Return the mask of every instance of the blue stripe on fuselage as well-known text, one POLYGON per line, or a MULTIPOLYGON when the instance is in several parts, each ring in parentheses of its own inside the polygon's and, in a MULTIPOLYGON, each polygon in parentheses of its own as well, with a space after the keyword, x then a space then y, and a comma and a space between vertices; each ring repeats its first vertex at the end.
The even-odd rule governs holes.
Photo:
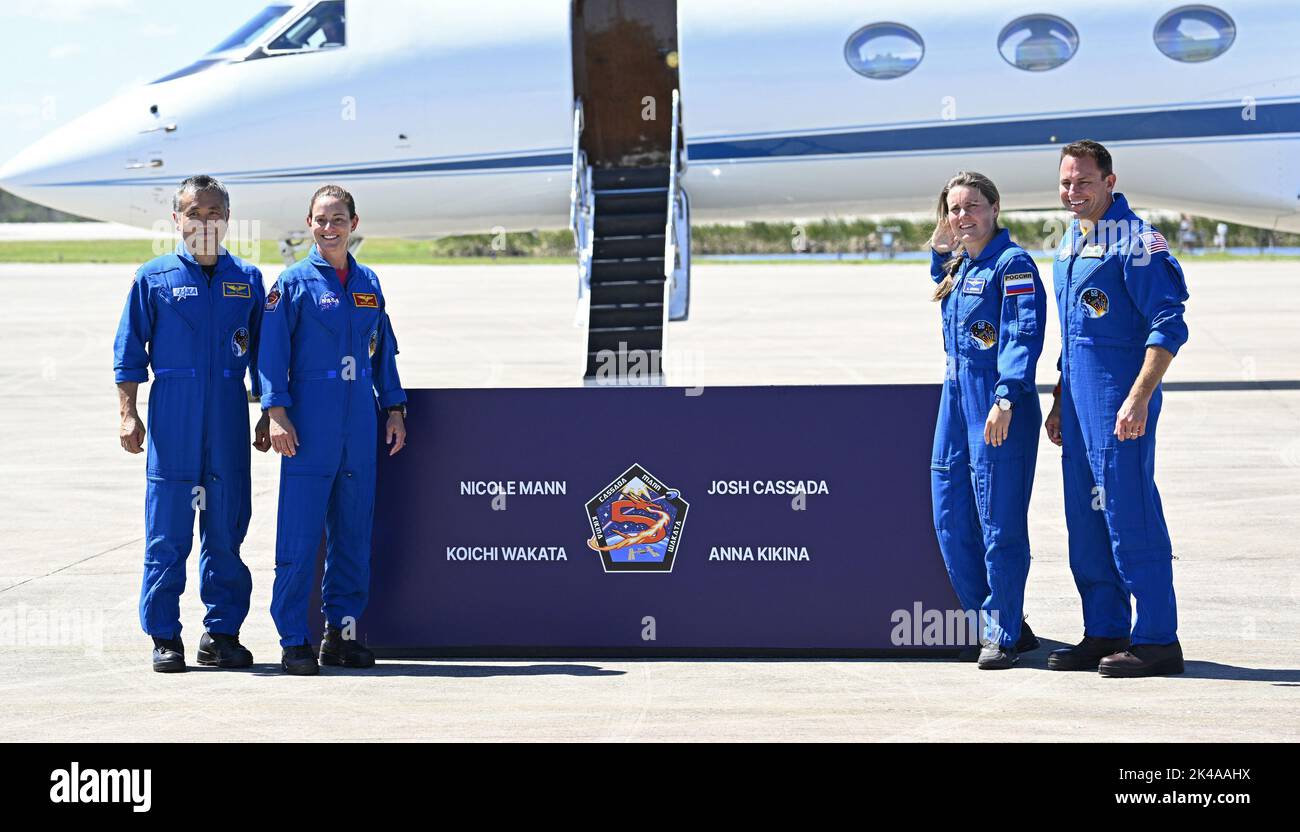
MULTIPOLYGON (((1013 148, 1056 147, 1085 137, 1104 142, 1155 141, 1182 141, 1211 138, 1226 140, 1300 134, 1300 101, 1265 104, 1192 108, 978 122, 960 121, 920 126, 767 136, 758 138, 701 138, 689 142, 689 159, 696 162, 731 160, 754 161, 777 161, 811 157, 911 153, 999 151, 1013 148)), ((571 154, 554 152, 509 156, 364 163, 363 167, 324 167, 235 172, 223 174, 225 181, 264 184, 277 182, 342 177, 389 177, 467 173, 499 173, 522 169, 568 169, 571 154)), ((39 183, 50 187, 137 185, 176 181, 176 175, 160 177, 39 183)))

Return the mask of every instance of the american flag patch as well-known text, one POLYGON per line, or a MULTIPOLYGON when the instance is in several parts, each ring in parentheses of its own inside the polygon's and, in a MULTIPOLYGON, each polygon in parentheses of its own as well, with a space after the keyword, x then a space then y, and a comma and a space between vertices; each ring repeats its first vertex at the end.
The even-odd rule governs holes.
POLYGON ((1015 295, 1032 294, 1036 291, 1032 273, 1026 273, 1009 274, 1004 277, 1004 295, 1015 295))
POLYGON ((1151 253, 1164 252, 1168 252, 1168 246, 1166 241, 1162 234, 1154 229, 1140 233, 1140 238, 1146 250, 1151 253))

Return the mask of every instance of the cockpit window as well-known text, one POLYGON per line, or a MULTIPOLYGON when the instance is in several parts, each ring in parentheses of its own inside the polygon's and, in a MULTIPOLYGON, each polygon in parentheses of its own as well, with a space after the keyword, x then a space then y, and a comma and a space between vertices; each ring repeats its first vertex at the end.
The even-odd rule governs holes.
POLYGON ((1225 52, 1234 43, 1236 32, 1235 24, 1223 11, 1207 6, 1185 6, 1174 10, 1162 17, 1155 27, 1154 37, 1157 48, 1168 57, 1181 62, 1199 62, 1211 60, 1225 52))
POLYGON ((343 0, 327 0, 312 7, 267 46, 267 52, 306 51, 345 46, 345 34, 345 12, 343 0))
POLYGON ((222 52, 247 46, 251 44, 289 11, 293 6, 286 5, 269 5, 231 35, 211 50, 209 54, 222 52))
POLYGON ((998 39, 998 48, 1003 58, 1012 65, 1027 71, 1046 71, 1064 64, 1075 54, 1079 43, 1078 33, 1070 23, 1058 17, 1044 14, 1035 14, 1016 19, 1004 28, 998 39))

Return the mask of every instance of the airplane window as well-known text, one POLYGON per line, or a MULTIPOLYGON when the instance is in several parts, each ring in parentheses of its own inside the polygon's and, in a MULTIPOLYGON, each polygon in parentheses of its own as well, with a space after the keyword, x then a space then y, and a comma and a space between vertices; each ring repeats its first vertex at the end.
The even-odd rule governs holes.
POLYGON ((1234 22, 1223 12, 1208 6, 1184 6, 1169 12, 1156 25, 1154 31, 1155 45, 1168 57, 1181 62, 1199 62, 1211 60, 1225 52, 1235 40, 1236 30, 1234 22))
POLYGON ((220 52, 247 46, 265 32, 291 9, 292 5, 269 5, 231 35, 211 50, 209 54, 220 52))
POLYGON ((998 38, 998 48, 1003 58, 1012 65, 1027 71, 1046 71, 1064 64, 1075 54, 1079 41, 1078 33, 1070 23, 1058 17, 1042 14, 1023 16, 1013 21, 1004 28, 998 38))
POLYGON ((884 80, 897 78, 913 70, 921 61, 924 54, 924 44, 919 34, 907 26, 895 23, 876 23, 864 27, 853 33, 846 42, 844 50, 845 58, 851 68, 865 77, 884 80))
POLYGON ((345 46, 345 17, 343 0, 328 0, 312 7, 279 36, 266 47, 269 52, 292 50, 306 51, 345 46))

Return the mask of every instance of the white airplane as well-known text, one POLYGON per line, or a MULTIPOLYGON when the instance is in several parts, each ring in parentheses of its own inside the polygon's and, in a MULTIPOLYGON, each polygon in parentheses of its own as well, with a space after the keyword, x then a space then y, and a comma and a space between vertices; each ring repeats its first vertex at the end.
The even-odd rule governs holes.
POLYGON ((257 220, 262 235, 291 242, 303 235, 309 194, 329 181, 353 190, 369 236, 413 236, 573 227, 583 285, 621 284, 590 303, 615 309, 592 329, 655 329, 651 308, 666 285, 672 320, 687 314, 690 222, 931 211, 939 188, 958 169, 980 170, 999 184, 1006 210, 1059 207, 1055 178, 1060 145, 1084 137, 1101 140, 1113 150, 1120 188, 1137 207, 1193 213, 1275 230, 1300 231, 1300 80, 1287 58, 1300 38, 1293 0, 1218 0, 1211 4, 1095 2, 1084 5, 1047 0, 954 5, 933 0, 820 0, 794 8, 779 0, 490 0, 472 4, 410 0, 330 0, 270 6, 192 65, 116 98, 37 142, 0 168, 0 186, 24 198, 77 214, 145 227, 168 222, 171 195, 182 177, 213 173, 231 188, 234 220, 257 220))

